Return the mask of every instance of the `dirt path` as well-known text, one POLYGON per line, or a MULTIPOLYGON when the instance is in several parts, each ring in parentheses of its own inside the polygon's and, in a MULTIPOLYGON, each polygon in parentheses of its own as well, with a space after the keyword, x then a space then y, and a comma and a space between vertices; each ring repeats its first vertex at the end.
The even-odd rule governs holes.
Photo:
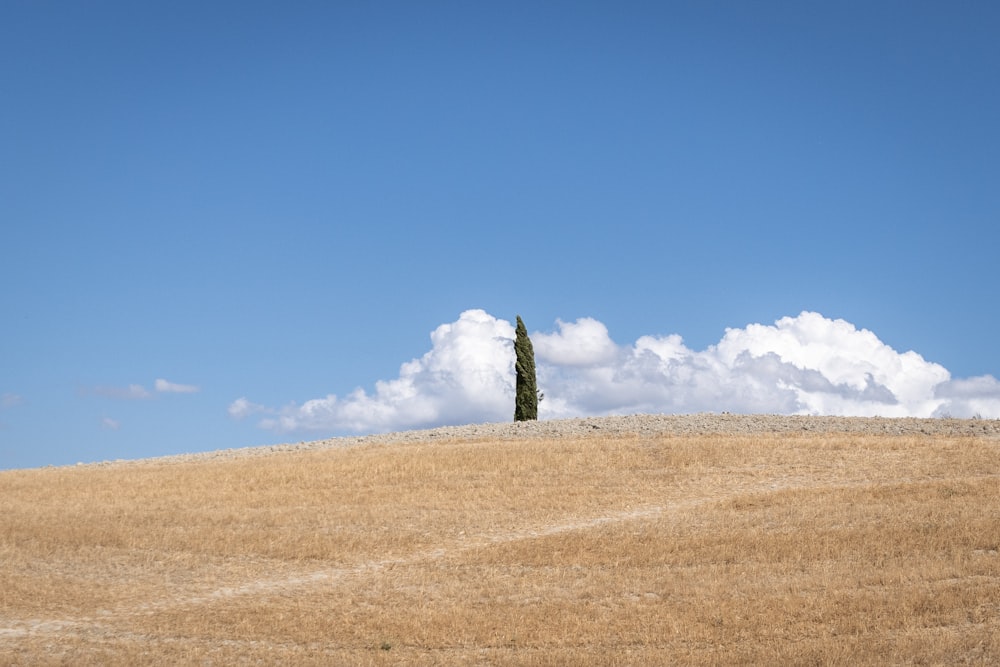
MULTIPOLYGON (((459 555, 463 553, 520 541, 539 539, 570 532, 583 531, 621 523, 654 519, 674 513, 681 513, 716 503, 727 502, 742 496, 792 490, 840 489, 874 487, 885 482, 877 480, 842 481, 835 478, 806 480, 786 476, 762 480, 757 483, 735 485, 720 491, 717 487, 710 495, 680 499, 663 505, 646 505, 596 516, 566 517, 561 521, 547 525, 526 527, 517 530, 468 536, 435 548, 423 550, 398 558, 365 560, 349 567, 335 568, 311 568, 272 578, 260 578, 233 586, 223 586, 207 592, 178 591, 174 594, 136 605, 121 606, 97 615, 55 618, 0 619, 0 641, 33 636, 64 636, 68 634, 105 634, 121 636, 121 632, 113 627, 114 623, 133 617, 153 614, 182 607, 196 607, 238 597, 266 597, 291 593, 321 584, 343 584, 378 575, 391 567, 412 565, 459 555)), ((908 481, 903 479, 892 479, 893 484, 908 481)))

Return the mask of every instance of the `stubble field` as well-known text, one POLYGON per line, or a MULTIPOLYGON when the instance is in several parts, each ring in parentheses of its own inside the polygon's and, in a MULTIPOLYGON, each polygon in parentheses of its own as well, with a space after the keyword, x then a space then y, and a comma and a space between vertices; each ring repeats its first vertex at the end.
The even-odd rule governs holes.
POLYGON ((645 433, 595 428, 570 435, 365 442, 349 447, 301 448, 265 455, 180 459, 0 472, 0 665, 276 664, 329 665, 996 664, 1000 659, 1000 444, 995 435, 876 435, 859 432, 645 433))

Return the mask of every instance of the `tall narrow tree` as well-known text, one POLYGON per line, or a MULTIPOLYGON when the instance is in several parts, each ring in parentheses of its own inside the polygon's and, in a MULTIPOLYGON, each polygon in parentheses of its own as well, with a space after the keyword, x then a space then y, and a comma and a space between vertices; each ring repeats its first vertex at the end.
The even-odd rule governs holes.
POLYGON ((514 343, 516 359, 515 411, 514 416, 515 421, 537 420, 538 402, 538 397, 533 347, 524 324, 518 314, 516 321, 516 335, 514 343))

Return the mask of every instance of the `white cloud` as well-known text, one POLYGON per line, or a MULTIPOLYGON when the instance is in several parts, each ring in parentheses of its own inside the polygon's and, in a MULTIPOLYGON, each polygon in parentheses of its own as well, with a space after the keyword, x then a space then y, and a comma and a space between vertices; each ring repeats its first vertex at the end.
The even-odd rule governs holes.
MULTIPOLYGON (((643 336, 630 346, 614 343, 604 324, 591 318, 556 323, 557 332, 532 334, 540 389, 547 395, 539 409, 541 419, 604 414, 716 412, 892 416, 980 416, 1000 419, 1000 383, 991 376, 954 381, 947 370, 911 351, 898 353, 869 331, 845 321, 828 319, 817 313, 804 312, 795 317, 784 317, 772 325, 750 324, 744 328, 727 329, 719 343, 699 352, 688 348, 679 335, 643 336)), ((341 397, 331 395, 278 409, 257 405, 241 397, 228 410, 235 419, 261 413, 260 427, 278 431, 373 432, 448 424, 511 420, 514 385, 513 325, 481 310, 471 310, 431 333, 432 348, 422 357, 403 364, 397 379, 377 382, 373 394, 360 389, 341 397)))
POLYGON ((155 379, 155 391, 162 393, 195 393, 200 390, 198 386, 173 383, 163 379, 155 379))
POLYGON ((121 425, 119 421, 108 417, 103 417, 101 420, 101 428, 107 430, 119 430, 121 425))
POLYGON ((131 384, 127 387, 101 386, 96 387, 92 390, 95 394, 109 398, 128 400, 137 400, 151 398, 151 393, 141 385, 137 384, 131 384))
POLYGON ((592 318, 582 318, 573 323, 566 323, 557 319, 558 332, 550 334, 538 333, 531 336, 536 361, 562 366, 591 366, 613 362, 618 350, 610 337, 604 324, 592 318))
POLYGON ((259 423, 264 428, 285 432, 298 430, 370 432, 448 424, 466 423, 470 420, 504 420, 513 416, 513 326, 480 310, 470 310, 462 313, 457 321, 439 326, 431 335, 432 349, 420 358, 402 364, 398 379, 376 382, 374 393, 369 394, 360 388, 343 397, 332 395, 279 409, 270 409, 255 405, 244 399, 239 399, 229 406, 230 415, 240 417, 257 412, 271 413, 259 423))
POLYGON ((270 412, 266 407, 261 405, 252 403, 244 397, 240 397, 231 403, 227 410, 228 414, 233 418, 239 420, 250 416, 254 414, 270 412))
POLYGON ((23 398, 20 395, 9 392, 6 392, 0 395, 0 409, 8 409, 19 405, 23 402, 23 398))
MULTIPOLYGON (((153 398, 155 394, 139 384, 131 384, 126 387, 112 386, 98 386, 91 389, 83 390, 83 393, 92 393, 104 397, 122 400, 140 400, 153 398)), ((173 383, 161 378, 154 381, 154 389, 155 393, 195 393, 201 390, 198 386, 173 383)))
POLYGON ((934 411, 934 416, 944 416, 948 415, 958 418, 970 418, 975 416, 993 418, 1000 416, 1000 381, 990 375, 952 380, 936 387, 935 396, 943 400, 942 404, 934 411))

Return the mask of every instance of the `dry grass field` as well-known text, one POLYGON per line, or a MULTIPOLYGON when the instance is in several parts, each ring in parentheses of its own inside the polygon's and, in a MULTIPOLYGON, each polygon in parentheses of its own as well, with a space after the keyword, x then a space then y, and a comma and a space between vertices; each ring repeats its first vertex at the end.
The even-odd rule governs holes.
POLYGON ((159 461, 1 472, 0 481, 0 665, 333 665, 1000 664, 1000 441, 995 439, 834 434, 610 437, 595 435, 571 438, 384 444, 193 462, 159 461))

